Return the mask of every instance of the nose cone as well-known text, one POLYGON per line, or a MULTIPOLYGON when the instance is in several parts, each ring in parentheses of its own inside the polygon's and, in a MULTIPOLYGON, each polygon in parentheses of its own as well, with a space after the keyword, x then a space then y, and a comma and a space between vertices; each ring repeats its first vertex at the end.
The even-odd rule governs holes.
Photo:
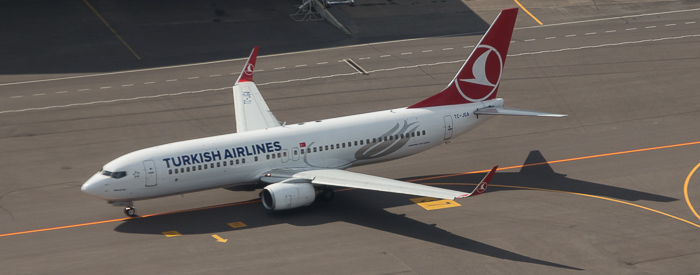
POLYGON ((104 185, 105 184, 100 183, 100 182, 103 177, 98 173, 94 175, 87 181, 81 186, 81 191, 87 194, 101 198, 103 198, 105 192, 104 185))

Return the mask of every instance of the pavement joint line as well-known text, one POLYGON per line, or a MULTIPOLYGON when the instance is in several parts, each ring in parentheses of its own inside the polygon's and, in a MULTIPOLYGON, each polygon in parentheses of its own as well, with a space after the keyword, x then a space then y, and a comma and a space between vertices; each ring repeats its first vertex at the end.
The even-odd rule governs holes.
MULTIPOLYGON (((551 50, 546 50, 535 52, 529 52, 506 55, 509 57, 540 54, 597 48, 649 42, 654 42, 695 37, 700 37, 700 34, 689 34, 680 36, 649 39, 604 44, 578 47, 574 48, 566 48, 551 50)), ((63 108, 77 106, 90 105, 100 103, 109 103, 121 101, 127 101, 134 100, 134 98, 126 98, 124 99, 118 99, 103 101, 99 101, 83 103, 76 103, 64 105, 59 105, 12 110, 8 110, 0 111, 0 114, 51 109, 58 108, 63 108)), ((388 71, 426 66, 432 66, 444 64, 448 64, 460 62, 464 62, 464 59, 440 62, 410 66, 405 66, 367 71, 369 73, 388 71)), ((304 78, 270 82, 257 84, 259 86, 309 80, 323 78, 328 78, 340 76, 348 76, 358 73, 350 73, 346 74, 338 74, 323 76, 317 76, 304 78)), ((136 97, 140 99, 145 98, 153 98, 186 94, 191 92, 180 92, 178 93, 164 94, 142 97, 136 97)), ((80 91, 86 91, 91 89, 81 89, 80 91)), ((146 84, 152 84, 156 82, 147 82, 146 84)), ((207 89, 212 90, 224 89, 222 88, 215 89, 207 89)), ((338 62, 345 62, 343 59, 338 62)))
POLYGON ((83 0, 83 1, 93 12, 110 30, 135 57, 139 60, 141 60, 141 58, 126 42, 111 26, 97 11, 88 1, 89 0, 83 0))
MULTIPOLYGON (((261 202, 259 198, 247 201, 189 209, 172 211, 160 213, 149 214, 134 218, 129 217, 69 225, 39 229, 0 234, 0 238, 4 237, 65 229, 72 228, 123 221, 127 220, 180 213, 193 212, 203 210, 220 208, 261 202)), ((498 168, 497 171, 509 170, 526 167, 548 164, 552 164, 612 156, 674 148, 700 144, 700 141, 691 142, 668 145, 616 152, 558 160, 511 166, 498 168)), ((653 209, 628 202, 605 197, 581 193, 528 187, 500 185, 490 185, 492 186, 547 191, 573 194, 616 202, 637 207, 664 215, 682 221, 700 228, 700 225, 691 222, 669 214, 653 209)), ((489 169, 476 171, 450 174, 438 176, 418 178, 406 181, 410 182, 414 182, 451 177, 463 175, 485 173, 490 171, 489 169)), ((451 185, 468 185, 464 183, 451 183, 451 185)), ((336 191, 353 190, 353 188, 345 188, 336 191)), ((694 170, 700 167, 699 163, 694 170)))

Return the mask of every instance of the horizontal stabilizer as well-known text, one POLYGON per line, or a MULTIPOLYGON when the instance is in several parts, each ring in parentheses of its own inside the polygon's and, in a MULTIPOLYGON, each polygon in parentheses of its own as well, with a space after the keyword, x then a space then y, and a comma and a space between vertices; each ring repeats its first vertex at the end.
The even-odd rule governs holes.
POLYGON ((560 114, 556 114, 540 112, 524 110, 510 108, 500 107, 487 107, 489 108, 479 109, 473 113, 479 115, 500 115, 523 116, 527 116, 548 117, 565 117, 568 115, 560 114))

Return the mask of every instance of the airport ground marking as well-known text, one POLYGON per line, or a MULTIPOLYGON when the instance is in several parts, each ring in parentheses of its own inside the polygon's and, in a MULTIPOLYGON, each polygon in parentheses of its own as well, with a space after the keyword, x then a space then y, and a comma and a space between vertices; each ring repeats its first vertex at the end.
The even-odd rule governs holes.
POLYGON ((518 0, 514 0, 515 3, 524 11, 540 25, 543 25, 543 23, 538 19, 523 6, 518 0))
MULTIPOLYGON (((635 207, 649 211, 669 217, 686 223, 696 227, 700 229, 700 225, 679 217, 651 208, 629 202, 611 198, 607 197, 582 193, 540 188, 517 186, 503 185, 489 184, 489 186, 494 187, 509 188, 530 190, 539 191, 544 191, 576 195, 593 198, 615 202, 635 207)), ((474 186, 478 184, 456 183, 432 183, 427 185, 469 185, 474 186)))
POLYGON ((175 237, 183 235, 177 231, 173 231, 175 230, 171 231, 168 231, 162 232, 163 235, 167 237, 175 237))
POLYGON ((231 222, 233 223, 228 223, 226 224, 235 229, 246 227, 248 226, 245 223, 241 222, 231 222))
MULTIPOLYGON (((144 215, 137 218, 123 218, 62 226, 1 234, 0 237, 12 236, 72 228, 109 223, 134 219, 197 211, 256 203, 261 203, 260 198, 247 201, 189 209, 150 214, 144 215)), ((639 149, 617 152, 587 156, 558 160, 499 168, 497 171, 501 171, 540 165, 560 163, 619 155, 657 150, 675 148, 700 144, 700 141, 691 142, 639 149)), ((619 202, 644 209, 678 219, 700 228, 700 225, 695 224, 686 220, 649 208, 626 202, 608 198, 580 193, 575 193, 586 196, 619 202)), ((408 180, 408 182, 414 182, 472 174, 485 173, 491 170, 480 170, 470 172, 456 173, 438 176, 426 177, 408 180)), ((515 188, 536 190, 537 188, 510 186, 492 185, 490 186, 508 187, 515 188)), ((353 190, 353 188, 343 188, 335 191, 342 191, 353 190)), ((551 191, 567 193, 573 193, 564 191, 541 189, 547 191, 551 191)), ((459 185, 459 183, 450 183, 453 185, 459 185)), ((424 185, 431 185, 427 183, 424 185)))
POLYGON ((97 11, 88 1, 89 0, 83 0, 84 2, 93 12, 111 31, 134 56, 139 60, 141 60, 140 56, 136 54, 134 50, 123 40, 121 36, 117 34, 117 33, 111 26, 97 11))
POLYGON ((690 201, 688 193, 688 188, 690 180, 693 175, 700 166, 699 162, 691 171, 686 178, 683 191, 684 191, 684 197, 688 206, 692 212, 695 216, 697 218, 700 220, 700 216, 696 211, 690 201))
POLYGON ((227 239, 225 239, 217 235, 210 235, 213 237, 218 241, 216 242, 225 243, 227 242, 227 239))
MULTIPOLYGON (((651 42, 698 37, 700 37, 700 34, 687 35, 672 37, 667 37, 634 41, 629 41, 616 43, 566 48, 550 50, 546 50, 535 52, 526 52, 515 54, 509 54, 508 57, 549 53, 596 48, 651 42)), ((118 101, 128 101, 136 99, 144 99, 144 97, 132 98, 118 99, 106 101, 98 101, 82 103, 76 103, 64 105, 57 105, 41 107, 37 107, 22 109, 0 111, 0 114, 32 111, 88 105, 103 103, 110 103, 118 101)), ((461 59, 460 60, 448 61, 415 65, 373 70, 367 72, 370 73, 406 69, 456 63, 461 63, 465 61, 461 59)), ((357 73, 347 73, 345 74, 339 74, 319 76, 271 82, 256 84, 260 86, 310 80, 353 75, 357 73)), ((202 91, 189 91, 167 94, 160 94, 148 97, 153 98, 167 96, 175 96, 184 94, 197 93, 202 91)), ((205 89, 211 91, 217 90, 230 89, 230 87, 223 87, 225 88, 205 89)), ((144 85, 148 85, 158 83, 156 82, 145 82, 144 85)), ((88 87, 77 91, 90 91, 88 87)), ((13 96, 12 99, 22 98, 24 96, 13 96)), ((200 77, 191 77, 187 79, 195 79, 200 77)), ((527 39, 526 41, 533 41, 536 39, 527 39)), ((256 71, 263 71, 262 68, 256 71)), ((470 47, 474 46, 465 46, 465 48, 470 47)), ((569 37, 570 35, 565 36, 569 37)))

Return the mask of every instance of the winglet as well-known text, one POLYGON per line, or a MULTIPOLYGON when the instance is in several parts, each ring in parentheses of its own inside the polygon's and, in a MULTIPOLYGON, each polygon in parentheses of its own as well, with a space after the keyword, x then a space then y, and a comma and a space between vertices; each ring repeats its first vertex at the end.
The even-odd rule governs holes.
POLYGON ((256 60, 258 52, 258 47, 254 47, 242 71, 239 76, 238 81, 237 79, 236 83, 247 82, 253 82, 253 77, 256 60))
POLYGON ((468 193, 454 198, 457 199, 466 198, 471 196, 475 196, 481 194, 485 192, 490 182, 498 167, 499 166, 494 166, 490 171, 484 178, 475 188, 472 193, 468 193))

